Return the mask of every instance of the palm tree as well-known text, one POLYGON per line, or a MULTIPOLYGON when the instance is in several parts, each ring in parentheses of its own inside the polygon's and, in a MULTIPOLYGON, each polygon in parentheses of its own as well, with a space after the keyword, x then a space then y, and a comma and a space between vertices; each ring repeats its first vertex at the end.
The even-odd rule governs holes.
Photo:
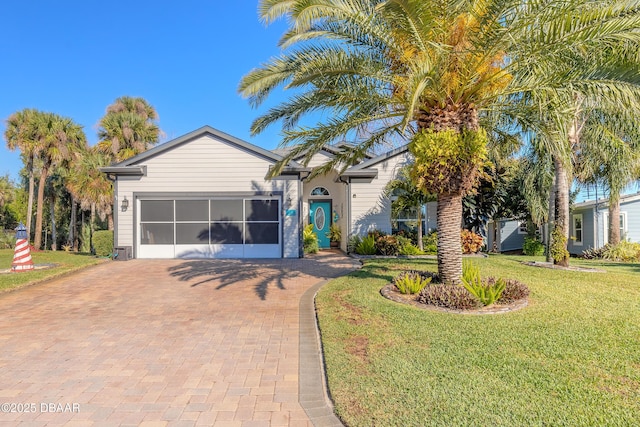
POLYGON ((26 217, 26 223, 27 235, 30 236, 33 205, 33 201, 35 190, 34 160, 36 153, 37 136, 36 135, 36 117, 41 113, 33 109, 24 109, 11 115, 7 121, 4 136, 7 143, 7 147, 11 150, 19 149, 26 162, 26 168, 28 176, 28 190, 29 192, 26 217))
POLYGON ((53 113, 39 113, 36 118, 37 154, 41 162, 40 178, 38 188, 35 231, 34 247, 39 249, 42 244, 42 236, 44 196, 47 179, 52 169, 64 161, 71 158, 72 154, 86 146, 86 137, 80 125, 74 123, 72 119, 63 117, 53 113))
MULTIPOLYGON (((416 161, 412 177, 422 190, 438 195, 438 269, 443 282, 459 283, 462 265, 459 237, 462 215, 461 198, 474 188, 487 159, 486 143, 497 129, 480 126, 488 113, 503 114, 523 129, 538 128, 543 121, 520 122, 520 118, 532 117, 524 111, 539 109, 544 99, 560 105, 578 91, 593 94, 616 91, 612 84, 603 84, 603 74, 574 72, 576 52, 594 50, 622 37, 636 44, 638 12, 633 2, 617 1, 610 5, 597 1, 427 0, 262 0, 259 7, 262 18, 267 23, 286 16, 289 26, 281 41, 284 53, 246 75, 240 83, 239 91, 257 107, 277 88, 283 86, 296 92, 290 99, 269 110, 253 122, 251 130, 255 135, 277 121, 283 124, 283 145, 298 144, 271 173, 276 175, 288 161, 301 154, 311 157, 327 143, 351 136, 359 137, 357 149, 342 153, 315 172, 322 173, 337 165, 345 165, 357 154, 398 136, 408 142, 416 161), (300 126, 300 119, 319 112, 328 118, 310 126, 300 126)), ((626 93, 624 100, 636 95, 626 93)))
POLYGON ((620 241, 620 197, 623 191, 627 186, 640 178, 640 127, 636 119, 628 116, 628 110, 619 110, 610 114, 596 109, 587 118, 582 135, 580 147, 577 157, 577 176, 584 182, 602 182, 609 191, 609 220, 608 229, 609 243, 616 246, 620 241))
POLYGON ((99 151, 96 146, 90 149, 84 150, 76 163, 76 167, 68 174, 66 181, 66 185, 74 200, 77 200, 83 210, 91 209, 91 230, 92 232, 95 224, 95 215, 97 214, 102 218, 107 218, 108 222, 108 227, 111 231, 113 227, 112 202, 113 204, 113 186, 104 173, 100 172, 99 168, 108 166, 110 162, 109 156, 99 151))
POLYGON ((145 99, 124 96, 119 98, 107 108, 105 116, 100 120, 98 134, 100 140, 97 146, 102 153, 109 154, 113 160, 119 162, 147 150, 159 141, 160 135, 160 130, 156 123, 158 116, 154 108, 145 99))
POLYGON ((418 248, 422 251, 424 250, 423 241, 422 212, 422 208, 427 202, 435 200, 434 196, 427 194, 422 190, 417 187, 411 178, 411 167, 405 167, 400 171, 398 179, 389 182, 385 190, 387 196, 395 195, 397 197, 393 204, 393 209, 398 213, 408 211, 415 211, 417 215, 417 240, 418 248))

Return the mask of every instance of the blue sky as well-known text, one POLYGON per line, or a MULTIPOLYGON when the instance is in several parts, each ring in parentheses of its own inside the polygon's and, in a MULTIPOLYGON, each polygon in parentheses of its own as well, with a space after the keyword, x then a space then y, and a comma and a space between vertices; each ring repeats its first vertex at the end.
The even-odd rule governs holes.
MULTIPOLYGON (((253 119, 278 99, 272 99, 258 110, 252 109, 248 102, 237 94, 238 83, 244 74, 279 53, 277 42, 285 27, 281 22, 266 26, 258 20, 256 0, 219 1, 211 0, 155 1, 141 0, 121 1, 61 0, 54 2, 43 0, 8 1, 2 8, 3 21, 0 32, 0 132, 4 134, 6 119, 14 112, 28 107, 68 116, 83 126, 90 145, 97 143, 97 123, 104 114, 106 107, 118 97, 126 95, 143 97, 155 107, 160 117, 159 124, 165 135, 162 142, 181 136, 204 125, 208 125, 267 149, 275 148, 279 142, 279 129, 277 125, 254 138, 250 137, 249 128, 253 119)), ((15 180, 22 165, 18 152, 8 151, 3 137, 0 147, 0 175, 10 174, 15 180)))

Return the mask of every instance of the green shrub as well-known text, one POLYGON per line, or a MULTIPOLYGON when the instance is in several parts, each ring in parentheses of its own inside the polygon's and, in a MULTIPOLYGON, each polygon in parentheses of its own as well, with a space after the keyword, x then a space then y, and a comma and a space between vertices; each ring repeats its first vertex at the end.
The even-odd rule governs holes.
POLYGON ((557 225, 552 232, 552 237, 550 251, 552 257, 555 262, 558 263, 565 260, 569 257, 569 253, 567 249, 567 239, 560 229, 557 225))
POLYGON ((114 239, 113 235, 113 231, 109 230, 100 230, 93 233, 93 246, 95 251, 95 255, 101 257, 109 257, 113 255, 114 239))
POLYGON ((531 256, 540 256, 544 254, 545 248, 543 244, 538 239, 530 237, 525 237, 523 247, 523 254, 531 256))
POLYGON ((79 250, 83 253, 91 253, 91 247, 90 243, 91 239, 91 229, 89 224, 85 224, 83 223, 81 228, 80 241, 80 246, 79 250))
POLYGON ((413 244, 410 238, 404 237, 400 235, 396 235, 398 242, 399 255, 420 255, 424 254, 420 249, 413 244))
POLYGON ((372 234, 370 234, 365 237, 361 239, 361 240, 356 247, 355 252, 361 255, 374 255, 377 253, 375 236, 372 234))
POLYGON ((434 231, 429 234, 428 235, 423 237, 423 248, 425 253, 428 254, 437 254, 437 232, 434 231))
POLYGON ((638 262, 640 259, 640 244, 626 241, 621 241, 618 245, 608 246, 603 252, 603 258, 611 261, 632 262, 638 262))
POLYGON ((506 286, 506 282, 504 279, 490 280, 483 281, 481 278, 480 269, 475 264, 468 260, 464 260, 463 265, 462 284, 466 290, 480 301, 485 306, 491 305, 499 299, 506 286))
POLYGON ((396 236, 390 235, 382 235, 377 237, 375 243, 376 253, 381 255, 392 256, 397 256, 399 253, 399 245, 396 236))
POLYGON ((9 231, 11 230, 6 230, 4 231, 0 230, 0 249, 9 249, 13 248, 16 239, 15 238, 15 232, 9 231))
POLYGON ((361 243, 362 239, 359 235, 355 234, 357 235, 351 235, 347 243, 347 251, 348 253, 352 253, 356 252, 357 246, 361 243))
POLYGON ((318 240, 317 235, 313 231, 314 225, 310 224, 304 228, 303 233, 303 249, 305 254, 313 253, 317 253, 319 249, 318 240))
POLYGON ((419 292, 432 281, 432 277, 424 276, 417 272, 412 272, 408 271, 402 273, 398 276, 394 278, 394 284, 399 291, 404 294, 415 294, 419 292))

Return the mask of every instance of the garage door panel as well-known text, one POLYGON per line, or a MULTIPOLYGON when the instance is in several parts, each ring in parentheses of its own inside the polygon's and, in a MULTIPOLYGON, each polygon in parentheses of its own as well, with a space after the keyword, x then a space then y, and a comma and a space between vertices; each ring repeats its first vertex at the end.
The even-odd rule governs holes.
POLYGON ((249 244, 244 244, 244 258, 281 258, 281 254, 280 245, 269 245, 261 244, 257 245, 249 244))
POLYGON ((242 233, 243 223, 212 223, 210 229, 210 238, 212 244, 243 244, 243 231, 242 233))
POLYGON ((209 223, 176 223, 176 244, 209 244, 209 223))
POLYGON ((144 199, 140 200, 140 237, 138 249, 138 257, 145 258, 280 258, 282 254, 281 244, 280 200, 272 198, 252 198, 231 196, 206 199, 182 199, 162 200, 144 199))

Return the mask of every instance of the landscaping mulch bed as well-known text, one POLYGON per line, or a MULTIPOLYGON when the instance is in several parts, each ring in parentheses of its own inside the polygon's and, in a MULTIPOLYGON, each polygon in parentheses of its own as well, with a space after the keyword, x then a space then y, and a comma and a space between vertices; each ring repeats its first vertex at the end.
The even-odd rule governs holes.
POLYGON ((394 284, 390 283, 381 289, 380 294, 386 298, 396 302, 416 307, 422 309, 449 313, 477 315, 496 314, 500 314, 520 310, 528 305, 528 299, 522 299, 509 304, 495 304, 477 309, 467 310, 461 310, 445 308, 421 303, 416 300, 417 295, 403 294, 399 292, 394 284))
POLYGON ((531 261, 529 262, 521 262, 525 265, 534 267, 554 269, 558 270, 569 271, 583 272, 602 273, 606 273, 606 271, 601 269, 583 267, 571 266, 567 266, 567 267, 556 265, 552 263, 548 262, 531 261))

